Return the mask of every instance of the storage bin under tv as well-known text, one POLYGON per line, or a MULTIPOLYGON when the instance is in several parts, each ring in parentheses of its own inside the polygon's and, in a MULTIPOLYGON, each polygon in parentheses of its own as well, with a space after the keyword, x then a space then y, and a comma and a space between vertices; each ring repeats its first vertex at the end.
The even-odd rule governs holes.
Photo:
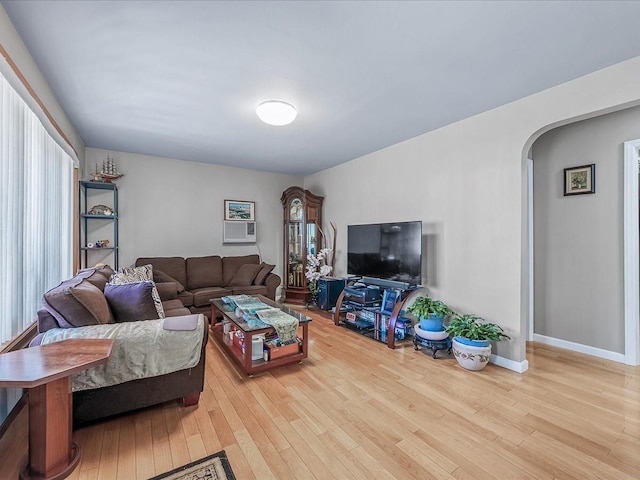
POLYGON ((413 285, 401 282, 366 277, 355 280, 351 280, 339 296, 333 314, 334 325, 346 327, 372 339, 386 343, 389 348, 395 348, 398 341, 410 338, 411 322, 400 315, 404 310, 404 305, 411 293, 422 287, 418 285, 413 285))

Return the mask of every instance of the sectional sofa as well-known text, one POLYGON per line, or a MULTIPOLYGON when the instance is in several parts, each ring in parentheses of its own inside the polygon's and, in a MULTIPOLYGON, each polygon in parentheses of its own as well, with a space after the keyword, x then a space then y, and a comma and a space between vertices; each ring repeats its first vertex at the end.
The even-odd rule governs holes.
MULTIPOLYGON (((48 337, 60 334, 68 338, 82 336, 82 332, 91 329, 99 335, 108 330, 108 337, 97 336, 92 338, 115 338, 118 343, 117 332, 119 326, 135 328, 134 322, 147 325, 154 321, 157 325, 156 333, 172 344, 172 336, 181 334, 170 330, 182 330, 181 324, 198 324, 198 332, 193 333, 194 339, 189 345, 192 351, 200 350, 195 366, 156 376, 145 376, 113 385, 73 392, 73 423, 77 425, 113 415, 181 398, 185 406, 197 404, 204 385, 205 348, 208 338, 207 319, 193 314, 176 299, 161 301, 166 319, 160 318, 151 291, 152 282, 141 282, 110 290, 109 280, 114 272, 109 266, 102 266, 83 270, 43 295, 44 306, 38 313, 38 335, 31 341, 31 346, 37 345, 48 337), (174 326, 166 328, 166 322, 174 326)), ((146 362, 151 356, 163 363, 164 350, 155 336, 140 341, 157 348, 150 352, 137 353, 136 360, 131 359, 131 363, 146 362)), ((145 370, 147 366, 143 364, 140 369, 145 370)))
POLYGON ((185 258, 181 257, 141 257, 136 260, 135 265, 140 266, 149 264, 153 266, 154 278, 162 300, 177 299, 193 313, 202 313, 210 316, 211 309, 210 300, 224 296, 241 294, 256 295, 261 294, 275 301, 276 291, 281 282, 281 278, 272 272, 274 266, 260 261, 259 255, 253 255, 221 257, 217 255, 185 258))

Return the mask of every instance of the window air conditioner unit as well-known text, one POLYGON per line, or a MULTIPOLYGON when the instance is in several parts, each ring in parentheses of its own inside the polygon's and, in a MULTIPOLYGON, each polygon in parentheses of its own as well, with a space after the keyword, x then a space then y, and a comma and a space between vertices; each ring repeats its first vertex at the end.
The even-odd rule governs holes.
POLYGON ((256 222, 250 221, 223 221, 223 243, 256 243, 256 222))

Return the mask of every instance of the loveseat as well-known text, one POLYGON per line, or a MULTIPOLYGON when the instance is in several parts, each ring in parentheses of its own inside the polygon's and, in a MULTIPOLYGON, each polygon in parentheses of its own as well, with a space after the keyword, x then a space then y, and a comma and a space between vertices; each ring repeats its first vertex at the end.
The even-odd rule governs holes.
POLYGON ((276 291, 281 282, 281 278, 272 272, 274 266, 260 261, 260 257, 256 254, 241 256, 206 256, 185 258, 181 257, 141 257, 136 260, 135 265, 140 266, 149 264, 153 266, 154 276, 162 300, 173 298, 179 299, 184 307, 189 308, 192 313, 202 313, 209 316, 211 312, 210 299, 224 296, 241 294, 256 295, 261 294, 275 301, 276 291))
MULTIPOLYGON (((181 398, 185 406, 197 404, 204 385, 205 347, 208 337, 206 317, 192 314, 177 298, 160 302, 166 319, 159 318, 159 307, 151 291, 156 286, 150 281, 113 285, 109 282, 114 272, 108 265, 83 270, 43 295, 43 307, 38 313, 38 335, 31 341, 31 347, 50 337, 61 334, 70 339, 84 331, 108 330, 117 331, 119 326, 140 331, 154 323, 165 341, 172 342, 181 333, 174 330, 195 330, 195 324, 201 329, 192 334, 195 342, 190 344, 195 353, 191 367, 155 376, 143 376, 116 384, 77 391, 74 383, 73 402, 73 420, 75 425, 113 415, 181 398)), ((150 356, 159 359, 159 364, 163 363, 163 351, 153 351, 153 355, 137 353, 136 360, 131 359, 129 363, 146 362, 150 356)), ((156 338, 141 340, 152 347, 158 344, 156 338)), ((142 365, 139 370, 145 370, 148 365, 142 365)))

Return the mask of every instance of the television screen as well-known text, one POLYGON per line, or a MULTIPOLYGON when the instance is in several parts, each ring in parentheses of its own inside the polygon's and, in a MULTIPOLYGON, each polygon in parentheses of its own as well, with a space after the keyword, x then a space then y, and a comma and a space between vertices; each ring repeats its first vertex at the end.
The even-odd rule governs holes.
POLYGON ((348 225, 348 274, 417 284, 421 284, 422 227, 422 221, 356 225, 348 225))

